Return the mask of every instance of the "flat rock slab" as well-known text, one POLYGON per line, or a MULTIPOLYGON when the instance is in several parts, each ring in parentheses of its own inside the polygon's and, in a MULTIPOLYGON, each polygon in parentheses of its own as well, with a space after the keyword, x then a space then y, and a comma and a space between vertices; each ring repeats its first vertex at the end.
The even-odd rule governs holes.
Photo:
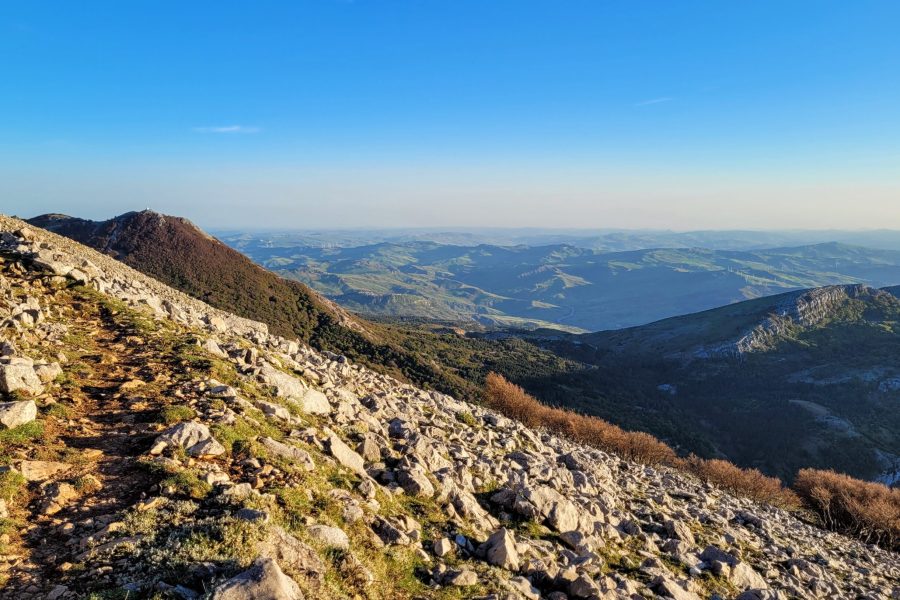
POLYGON ((50 461, 31 461, 25 460, 20 463, 19 470, 28 482, 37 482, 44 481, 51 478, 55 475, 66 471, 72 467, 66 463, 50 461))

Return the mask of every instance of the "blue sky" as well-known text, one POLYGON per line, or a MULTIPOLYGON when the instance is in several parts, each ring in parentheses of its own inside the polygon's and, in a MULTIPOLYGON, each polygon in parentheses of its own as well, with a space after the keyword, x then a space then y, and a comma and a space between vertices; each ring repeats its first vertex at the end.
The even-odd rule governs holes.
POLYGON ((37 0, 0 6, 0 210, 25 216, 52 211, 97 218, 145 207, 188 216, 202 225, 307 227, 512 225, 516 226, 726 228, 900 227, 900 4, 894 2, 430 1, 190 2, 43 2, 37 0))

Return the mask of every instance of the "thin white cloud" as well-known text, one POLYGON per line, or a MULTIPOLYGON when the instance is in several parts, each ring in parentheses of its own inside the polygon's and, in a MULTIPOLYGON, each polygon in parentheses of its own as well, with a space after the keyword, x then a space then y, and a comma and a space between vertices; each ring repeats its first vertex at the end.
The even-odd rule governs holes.
POLYGON ((634 106, 638 107, 651 105, 663 103, 672 101, 674 99, 670 97, 661 97, 657 98, 651 99, 636 103, 634 106))
POLYGON ((251 134, 258 133, 262 130, 257 127, 244 126, 240 125, 227 125, 229 126, 197 127, 193 128, 193 131, 199 133, 233 134, 251 134))

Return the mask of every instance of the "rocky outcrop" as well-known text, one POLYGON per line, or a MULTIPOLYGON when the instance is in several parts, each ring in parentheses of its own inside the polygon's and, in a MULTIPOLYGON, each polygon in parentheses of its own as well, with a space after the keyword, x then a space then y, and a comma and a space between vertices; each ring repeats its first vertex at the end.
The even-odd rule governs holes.
POLYGON ((866 296, 891 295, 887 292, 863 285, 839 285, 818 288, 786 294, 784 298, 764 320, 750 329, 736 340, 728 341, 712 347, 705 347, 695 350, 694 357, 699 358, 720 357, 733 358, 749 353, 769 350, 780 339, 790 334, 793 329, 799 327, 812 327, 830 318, 836 309, 850 300, 866 296))

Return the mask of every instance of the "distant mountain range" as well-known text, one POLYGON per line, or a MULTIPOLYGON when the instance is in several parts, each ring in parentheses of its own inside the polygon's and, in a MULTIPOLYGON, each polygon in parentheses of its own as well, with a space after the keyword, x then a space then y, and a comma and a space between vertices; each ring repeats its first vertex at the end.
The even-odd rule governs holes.
POLYGON ((832 242, 805 246, 751 250, 714 250, 699 248, 674 248, 605 252, 569 245, 533 246, 465 246, 424 241, 391 242, 345 247, 294 245, 285 237, 251 239, 238 235, 224 240, 257 262, 286 277, 299 280, 348 309, 366 314, 477 322, 491 326, 555 327, 575 332, 621 328, 791 290, 837 284, 862 283, 878 287, 900 283, 900 251, 867 248, 832 242))
POLYGON ((505 246, 532 246, 565 245, 606 252, 611 252, 665 248, 704 248, 716 250, 754 250, 835 242, 881 249, 900 250, 900 231, 888 230, 849 231, 843 230, 703 230, 684 232, 656 230, 502 228, 403 228, 399 229, 351 229, 276 231, 245 231, 223 230, 213 232, 218 237, 241 249, 258 245, 287 248, 298 247, 343 248, 374 245, 384 243, 432 242, 444 245, 477 246, 482 245, 505 246))

